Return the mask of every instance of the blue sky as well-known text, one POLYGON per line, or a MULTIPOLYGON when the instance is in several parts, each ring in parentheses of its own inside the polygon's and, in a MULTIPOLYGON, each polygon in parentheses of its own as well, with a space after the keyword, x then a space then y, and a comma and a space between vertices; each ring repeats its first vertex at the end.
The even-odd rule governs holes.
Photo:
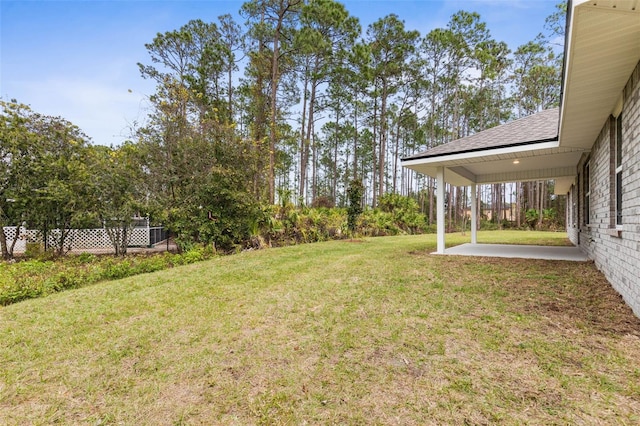
MULTIPOLYGON (((132 123, 143 122, 147 112, 146 98, 155 90, 152 83, 141 78, 136 63, 149 63, 144 44, 151 42, 157 33, 177 29, 193 18, 216 22, 219 15, 230 13, 242 24, 238 12, 243 2, 226 0, 109 0, 0 0, 0 97, 6 100, 15 99, 30 106, 38 113, 61 116, 79 126, 96 144, 117 145, 128 138, 132 123)), ((405 21, 406 28, 418 30, 423 36, 435 28, 445 26, 452 14, 459 10, 476 11, 487 24, 494 38, 506 42, 512 49, 534 38, 543 28, 545 18, 554 12, 557 0, 386 0, 344 0, 344 4, 352 15, 358 17, 364 29, 371 23, 393 12, 405 21)))

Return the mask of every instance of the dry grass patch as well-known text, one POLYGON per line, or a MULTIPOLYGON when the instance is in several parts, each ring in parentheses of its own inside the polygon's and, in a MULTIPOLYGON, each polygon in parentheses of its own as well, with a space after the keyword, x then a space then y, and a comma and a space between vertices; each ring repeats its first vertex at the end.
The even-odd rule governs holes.
MULTIPOLYGON (((427 255, 436 245, 433 236, 370 238, 357 245, 334 242, 253 252, 73 291, 0 309, 0 424, 288 424, 634 424, 640 421, 640 323, 591 264, 536 260, 470 258, 427 255)), ((462 242, 468 237, 448 236, 450 242, 462 242)))

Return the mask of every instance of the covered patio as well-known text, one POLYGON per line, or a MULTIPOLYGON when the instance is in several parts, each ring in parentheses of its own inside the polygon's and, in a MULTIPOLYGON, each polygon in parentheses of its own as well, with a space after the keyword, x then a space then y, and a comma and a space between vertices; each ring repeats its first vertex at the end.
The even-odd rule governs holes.
POLYGON ((583 155, 588 156, 608 116, 619 116, 623 106, 623 90, 638 61, 638 0, 619 1, 607 0, 597 1, 575 0, 569 2, 568 9, 562 82, 561 107, 547 110, 430 149, 402 160, 403 166, 437 179, 437 253, 445 255, 445 184, 471 187, 471 243, 476 245, 477 185, 520 181, 555 180, 555 194, 566 195, 576 181, 578 165, 583 155))
POLYGON ((585 151, 583 147, 570 147, 560 146, 558 136, 560 113, 559 108, 553 108, 475 134, 428 150, 402 160, 403 166, 436 178, 437 222, 437 254, 458 254, 482 256, 540 258, 575 260, 586 260, 585 256, 578 256, 579 249, 574 247, 496 246, 477 243, 477 185, 482 184, 539 180, 555 180, 555 194, 566 194, 574 182, 576 173, 575 166, 585 151), (457 186, 468 186, 471 190, 471 244, 445 249, 445 183, 457 186))

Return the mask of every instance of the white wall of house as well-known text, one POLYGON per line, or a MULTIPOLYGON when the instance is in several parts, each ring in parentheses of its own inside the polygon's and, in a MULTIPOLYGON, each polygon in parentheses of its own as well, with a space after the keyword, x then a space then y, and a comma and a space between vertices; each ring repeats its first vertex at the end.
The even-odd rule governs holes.
POLYGON ((622 107, 613 108, 612 115, 602 125, 602 129, 589 154, 584 155, 578 166, 576 180, 567 197, 567 229, 570 240, 588 254, 612 285, 621 295, 637 316, 640 316, 640 64, 639 62, 621 94, 622 107), (616 172, 620 171, 616 164, 615 144, 616 136, 616 118, 622 113, 622 225, 616 224, 616 172))

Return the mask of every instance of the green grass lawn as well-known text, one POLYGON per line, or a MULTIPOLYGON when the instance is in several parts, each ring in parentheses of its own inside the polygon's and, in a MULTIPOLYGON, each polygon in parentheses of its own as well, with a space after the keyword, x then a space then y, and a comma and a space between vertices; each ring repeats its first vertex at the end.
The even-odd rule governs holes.
MULTIPOLYGON (((0 424, 123 424, 140 425, 183 424, 381 424, 421 425, 426 424, 637 424, 640 420, 640 323, 591 263, 532 260, 473 258, 429 255, 435 248, 434 234, 338 241, 249 252, 55 294, 0 308, 0 424)), ((564 234, 496 232, 479 232, 478 242, 566 244, 564 234)), ((446 241, 452 245, 468 241, 470 235, 451 234, 446 241)))

